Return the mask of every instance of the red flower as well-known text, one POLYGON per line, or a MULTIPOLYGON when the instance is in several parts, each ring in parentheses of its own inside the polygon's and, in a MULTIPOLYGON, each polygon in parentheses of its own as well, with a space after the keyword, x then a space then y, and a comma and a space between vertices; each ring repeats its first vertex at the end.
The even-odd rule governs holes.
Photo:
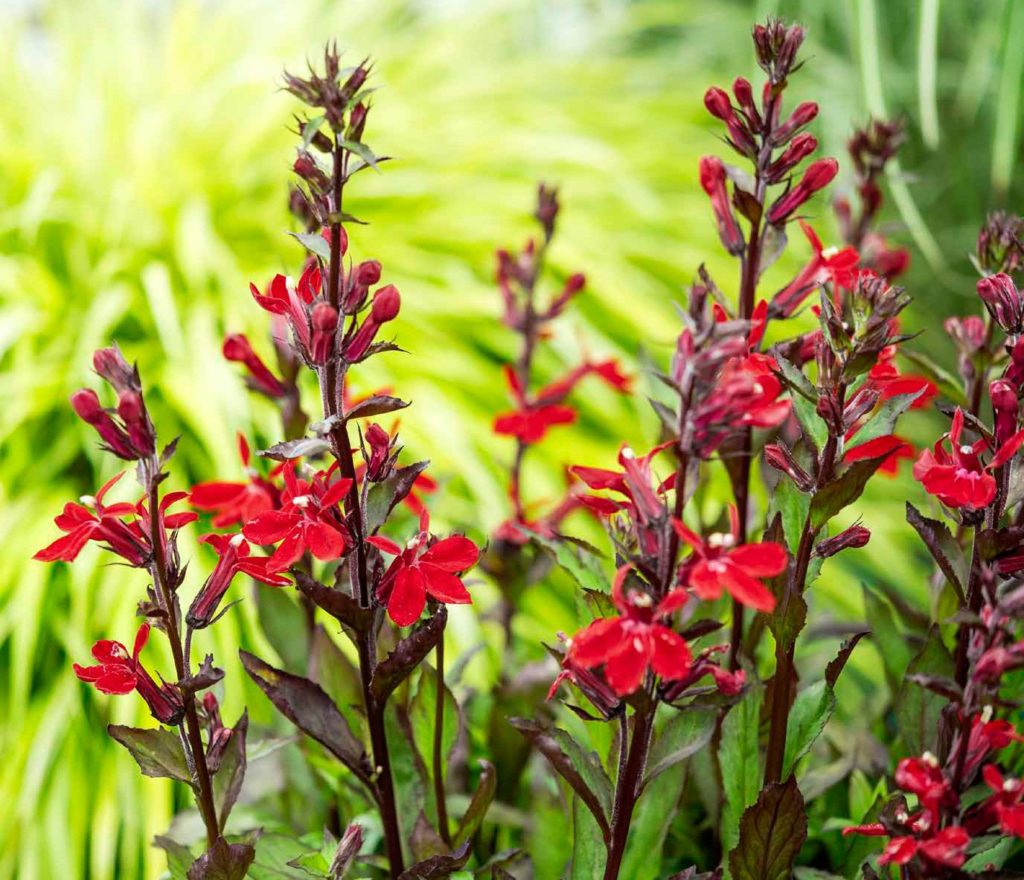
POLYGON ((343 478, 330 482, 334 468, 318 472, 308 481, 296 477, 294 462, 290 462, 284 470, 285 488, 282 497, 282 509, 266 511, 244 525, 243 534, 248 540, 261 545, 280 544, 267 565, 267 571, 274 572, 285 570, 298 560, 307 549, 318 559, 326 561, 341 558, 349 544, 348 530, 338 514, 337 505, 351 489, 352 480, 343 478))
POLYGON ((187 621, 193 628, 201 628, 210 624, 221 600, 228 589, 235 575, 241 572, 260 582, 277 587, 290 585, 290 581, 269 568, 270 559, 266 557, 252 557, 250 547, 242 534, 228 535, 207 534, 201 537, 200 541, 211 545, 217 553, 219 558, 216 566, 194 599, 187 613, 187 621))
MULTIPOLYGON (((730 204, 726 182, 726 172, 723 163, 716 157, 705 156, 700 159, 700 183, 711 202, 721 242, 729 253, 735 255, 741 254, 745 247, 744 239, 730 204)), ((725 102, 729 103, 726 95, 725 102)), ((724 96, 724 92, 717 90, 724 96)))
POLYGON ((800 181, 777 200, 767 213, 767 221, 772 224, 783 224, 790 215, 817 192, 829 184, 838 172, 838 162, 833 158, 824 158, 811 163, 805 171, 800 181))
POLYGON ((984 834, 994 825, 998 825, 1003 832, 1018 837, 1024 837, 1024 805, 1020 804, 1024 796, 1024 782, 1016 778, 1004 776, 994 764, 987 764, 982 769, 982 777, 993 793, 990 797, 974 808, 966 821, 973 834, 984 834))
POLYGON ((843 457, 845 462, 849 463, 878 457, 882 455, 888 455, 879 467, 877 472, 894 476, 898 473, 899 465, 901 460, 914 458, 914 450, 911 444, 897 435, 885 435, 851 447, 846 450, 843 457))
POLYGON ((184 712, 182 700, 176 688, 169 684, 158 685, 139 662, 139 656, 148 639, 150 627, 146 622, 138 630, 131 655, 122 643, 111 640, 102 640, 95 643, 91 652, 100 665, 84 667, 74 663, 74 671, 80 680, 94 684, 103 694, 122 695, 137 690, 146 702, 155 718, 164 724, 175 725, 180 722, 184 712))
POLYGON ((982 463, 980 455, 990 447, 983 438, 971 445, 961 445, 960 440, 964 423, 963 413, 958 406, 953 418, 950 432, 937 441, 933 450, 924 450, 914 465, 913 474, 930 494, 935 495, 944 504, 952 508, 985 508, 992 502, 996 493, 996 481, 990 472, 1004 464, 1014 456, 1024 441, 1024 431, 1017 432, 999 447, 988 466, 982 463), (946 437, 951 441, 951 452, 947 452, 944 447, 946 437))
POLYGON ((648 668, 655 674, 668 681, 679 679, 686 675, 692 663, 692 655, 686 641, 673 630, 659 622, 681 607, 690 598, 684 590, 673 590, 656 605, 647 593, 631 590, 626 594, 622 586, 631 568, 627 565, 618 570, 612 588, 612 599, 621 616, 595 620, 572 639, 566 659, 586 670, 603 664, 605 677, 614 691, 621 696, 629 695, 639 687, 648 668))
POLYGON ((507 365, 504 369, 505 377, 517 407, 515 411, 499 415, 494 422, 493 429, 497 434, 515 436, 522 442, 528 444, 536 443, 543 439, 549 428, 555 425, 574 423, 577 414, 571 407, 557 404, 544 404, 532 403, 527 400, 524 389, 514 369, 507 365))
POLYGON ((772 316, 789 317, 820 285, 830 281, 835 289, 849 289, 855 280, 859 259, 859 253, 852 247, 824 249, 820 239, 813 229, 803 221, 799 221, 802 230, 812 246, 813 256, 791 283, 773 296, 770 305, 772 316))
POLYGON ((248 477, 248 482, 233 482, 213 481, 201 483, 192 488, 190 495, 190 505, 199 510, 216 512, 210 523, 218 529, 238 523, 246 523, 266 511, 274 509, 279 496, 278 488, 258 474, 250 465, 250 449, 244 435, 238 434, 239 455, 248 477))
POLYGON ((420 531, 404 548, 384 536, 372 536, 367 539, 368 543, 395 557, 377 587, 377 597, 387 608, 389 616, 399 626, 407 626, 415 622, 422 613, 428 596, 444 604, 470 604, 472 600, 459 575, 476 564, 480 551, 472 541, 460 534, 435 541, 429 533, 429 519, 425 511, 420 520, 420 531))
POLYGON ((966 859, 966 850, 970 842, 970 838, 966 830, 959 826, 951 826, 937 832, 931 837, 921 840, 910 837, 893 837, 879 858, 879 865, 895 864, 903 865, 910 861, 917 853, 934 863, 951 868, 959 868, 966 859))
POLYGON ((93 540, 106 543, 110 550, 122 556, 133 565, 143 565, 148 554, 146 544, 140 541, 138 535, 121 518, 135 513, 135 505, 127 502, 120 502, 110 505, 103 505, 104 495, 124 476, 123 471, 105 483, 93 497, 83 497, 80 503, 68 502, 60 515, 55 518, 55 524, 66 534, 35 554, 33 558, 42 561, 73 561, 88 541, 93 540))
POLYGON ((685 582, 700 599, 718 599, 724 589, 739 602, 760 611, 772 611, 776 603, 775 596, 758 578, 774 577, 785 571, 788 563, 787 551, 779 544, 767 542, 736 546, 738 531, 738 521, 735 509, 730 507, 732 530, 730 534, 715 534, 703 539, 678 520, 673 518, 672 524, 679 537, 693 548, 694 552, 681 568, 679 575, 680 582, 685 582))
POLYGON ((917 393, 918 397, 911 403, 911 409, 919 409, 927 407, 938 394, 938 387, 926 377, 914 374, 901 374, 893 362, 896 351, 895 346, 887 346, 880 352, 878 361, 870 370, 868 376, 868 386, 880 392, 880 400, 886 400, 900 394, 917 393))
POLYGON ((252 388, 272 398, 284 397, 287 393, 286 389, 282 383, 272 372, 254 350, 246 336, 242 334, 229 334, 224 340, 222 351, 224 358, 230 361, 243 363, 249 373, 247 380, 252 388))
POLYGON ((919 758, 906 758, 899 762, 895 774, 895 782, 902 790, 916 795, 921 806, 931 817, 933 824, 937 826, 943 808, 955 805, 957 800, 955 793, 935 759, 929 755, 919 758))

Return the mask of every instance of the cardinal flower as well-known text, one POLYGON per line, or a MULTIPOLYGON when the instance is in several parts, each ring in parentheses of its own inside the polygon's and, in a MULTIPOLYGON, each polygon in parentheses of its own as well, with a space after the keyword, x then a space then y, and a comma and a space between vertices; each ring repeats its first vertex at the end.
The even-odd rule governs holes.
POLYGON ((475 565, 479 556, 479 550, 471 540, 457 534, 437 541, 429 532, 429 516, 425 511, 420 520, 420 529, 416 536, 404 547, 383 536, 372 536, 366 540, 378 549, 395 557, 377 587, 377 597, 387 608, 389 616, 399 626, 409 626, 421 616, 428 596, 445 604, 471 604, 471 597, 459 575, 475 565))
POLYGON ((576 418, 576 412, 572 407, 555 403, 544 404, 533 402, 528 402, 523 385, 514 369, 506 365, 503 371, 517 409, 496 417, 493 428, 497 434, 514 436, 523 443, 530 444, 536 443, 543 439, 549 428, 556 425, 573 423, 576 418))
POLYGON ((269 568, 270 559, 266 557, 252 557, 250 546, 242 534, 228 535, 206 534, 199 540, 212 546, 218 554, 218 562, 192 603, 187 614, 187 622, 194 628, 203 628, 211 623, 218 606, 236 574, 243 573, 262 583, 277 587, 289 585, 290 581, 269 568))
POLYGON ((633 693, 641 684, 648 669, 665 680, 670 681, 685 677, 694 659, 685 640, 662 622, 689 600, 686 590, 675 589, 656 604, 649 594, 635 590, 624 591, 624 583, 631 569, 627 564, 618 570, 612 586, 612 600, 620 613, 618 617, 595 620, 573 638, 567 654, 569 661, 587 670, 603 664, 605 677, 614 691, 622 697, 633 693))
POLYGON ((724 589, 739 602, 760 611, 772 611, 776 603, 776 598, 760 579, 779 575, 787 568, 788 557, 784 546, 771 542, 737 545, 738 517, 734 507, 730 509, 732 532, 728 534, 715 533, 705 539, 695 533, 676 518, 671 522, 679 537, 693 548, 693 553, 680 569, 679 580, 689 586, 700 599, 718 599, 724 589))
POLYGON ((341 558, 349 544, 348 530, 340 517, 337 506, 351 488, 352 480, 343 478, 331 481, 335 468, 315 473, 308 481, 297 477, 294 461, 284 469, 285 486, 280 510, 267 510, 243 526, 243 534, 248 540, 261 545, 280 544, 267 565, 267 571, 274 572, 285 570, 298 560, 307 549, 319 560, 328 561, 341 558))
POLYGON ((1017 432, 998 448, 989 464, 983 464, 981 454, 990 448, 984 437, 973 444, 960 444, 964 423, 963 411, 958 407, 953 417, 950 432, 939 439, 932 450, 924 449, 913 468, 913 476, 922 483, 925 489, 950 508, 985 508, 992 502, 996 493, 996 481, 990 472, 1003 465, 1015 455, 1024 441, 1024 431, 1017 432), (944 445, 947 438, 950 442, 951 450, 947 452, 944 445))
POLYGON ((60 515, 55 518, 55 524, 66 534, 35 554, 34 558, 41 561, 73 561, 88 542, 92 540, 105 544, 111 551, 119 555, 132 565, 138 566, 143 565, 148 557, 148 546, 139 533, 124 522, 123 517, 135 514, 135 505, 127 502, 120 502, 109 505, 103 503, 104 496, 123 477, 123 472, 106 482, 94 496, 84 496, 79 503, 68 502, 60 515))
POLYGON ((92 653, 99 665, 86 667, 74 663, 74 671, 80 680, 91 683, 104 694, 121 695, 137 690, 147 704, 154 718, 167 725, 179 724, 184 712, 181 696, 174 686, 166 684, 158 685, 139 661, 139 656, 148 639, 150 628, 145 622, 138 630, 131 655, 122 643, 111 640, 100 640, 93 645, 92 653))
POLYGON ((860 258, 857 251, 851 247, 840 249, 834 247, 825 249, 820 239, 813 229, 803 221, 799 221, 801 228, 812 247, 813 256, 791 283, 773 296, 770 305, 770 312, 773 317, 789 317, 822 283, 831 282, 834 288, 839 289, 852 287, 860 258))
POLYGON ((190 492, 190 505, 199 510, 215 512, 211 522, 214 527, 223 528, 239 523, 246 523, 263 513, 275 508, 280 494, 278 488, 268 480, 260 476, 254 468, 250 467, 251 455, 248 443, 243 435, 238 434, 239 454, 248 479, 244 482, 211 481, 198 484, 190 492))

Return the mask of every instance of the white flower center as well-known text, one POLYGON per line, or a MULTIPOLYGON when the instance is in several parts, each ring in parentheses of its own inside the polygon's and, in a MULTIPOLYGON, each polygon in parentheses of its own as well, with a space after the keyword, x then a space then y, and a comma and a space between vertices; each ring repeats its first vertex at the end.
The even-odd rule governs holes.
POLYGON ((303 508, 307 507, 312 501, 311 495, 301 495, 293 498, 291 503, 295 506, 303 508))
POLYGON ((839 251, 837 246, 831 246, 831 247, 824 249, 821 253, 822 258, 826 260, 830 259, 838 254, 839 251))
POLYGON ((938 767, 939 763, 935 755, 929 751, 925 751, 922 755, 922 761, 927 764, 933 768, 938 767))
POLYGON ((735 543, 735 538, 732 534, 715 532, 708 536, 707 543, 709 547, 717 549, 732 547, 735 543))
POLYGON ((81 505, 91 508, 95 508, 98 502, 95 496, 89 495, 84 495, 79 498, 81 505))
POLYGON ((229 543, 233 547, 237 548, 241 546, 245 541, 244 535, 240 533, 231 538, 229 543))
POLYGON ((968 455, 973 453, 973 449, 972 446, 964 444, 959 447, 959 452, 963 455, 968 455))

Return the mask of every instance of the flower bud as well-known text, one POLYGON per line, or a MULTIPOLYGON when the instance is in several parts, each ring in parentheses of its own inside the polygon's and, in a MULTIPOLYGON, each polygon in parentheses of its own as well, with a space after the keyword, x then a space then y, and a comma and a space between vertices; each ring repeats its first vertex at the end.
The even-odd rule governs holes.
POLYGON ((534 215, 543 228, 546 240, 550 240, 554 232, 555 221, 560 207, 557 196, 557 189, 541 183, 538 187, 537 206, 534 215))
POLYGON ((728 95, 724 90, 718 87, 711 87, 705 92, 704 99, 704 103, 706 108, 711 115, 723 121, 727 121, 734 115, 734 111, 728 95))
POLYGON ((752 126, 760 127, 761 121, 760 115, 757 110, 754 104, 751 85, 749 81, 742 77, 738 77, 734 80, 732 90, 737 102, 747 117, 752 126))
POLYGON ((767 174, 768 182, 776 182, 780 180, 801 162, 818 148, 818 140, 810 133, 800 133, 794 137, 792 141, 786 149, 769 167, 767 174))
POLYGON ((791 214, 817 192, 829 184, 835 177, 838 172, 838 163, 833 157, 815 161, 808 167, 799 183, 776 201, 768 213, 767 218, 771 224, 782 224, 791 214))
POLYGON ((813 488, 814 480, 796 461, 787 447, 780 443, 765 445, 764 452, 765 461, 772 467, 788 475, 800 491, 807 492, 813 488))
POLYGON ((100 436, 108 450, 120 458, 130 461, 137 460, 139 456, 128 435, 102 406, 96 393, 90 389, 82 389, 71 395, 70 402, 77 415, 94 428, 100 436))
POLYGON ((399 291, 392 285, 388 285, 375 292, 371 308, 372 319, 378 324, 384 324, 396 318, 399 312, 400 304, 400 298, 399 291))
POLYGON ((346 138, 351 141, 359 142, 364 131, 369 108, 361 102, 355 105, 350 113, 348 127, 346 134, 346 138))
POLYGON ((253 349, 248 339, 242 334, 229 334, 224 340, 222 352, 226 360, 243 364, 249 372, 248 380, 251 387, 269 397, 274 398, 285 397, 287 392, 283 384, 271 371, 253 349))
POLYGON ((729 202, 726 184, 726 175, 724 165, 717 157, 705 156, 700 161, 700 183, 705 192, 710 198, 721 242, 729 253, 735 255, 741 254, 745 247, 744 239, 729 202))
POLYGON ((321 365, 327 363, 333 353, 335 336, 338 325, 338 311, 327 302, 321 301, 312 309, 311 320, 313 329, 310 356, 313 363, 321 365))
POLYGON ((995 444, 997 448, 1003 445, 1017 431, 1019 407, 1017 390, 1012 383, 1004 379, 997 379, 989 384, 989 393, 994 415, 994 426, 995 444))
POLYGON ((158 685, 140 665, 136 670, 136 689, 147 705, 153 717, 158 721, 169 726, 175 726, 179 724, 184 715, 184 704, 178 688, 170 684, 158 685))
POLYGON ((311 154, 306 151, 300 151, 293 165, 293 172, 320 191, 324 191, 330 186, 330 179, 319 167, 311 154))
POLYGON ((856 523, 837 535, 819 542, 815 549, 816 555, 823 559, 831 557, 848 548, 859 548, 865 546, 870 538, 870 530, 856 523))
POLYGON ((380 280, 382 268, 380 263, 375 260, 368 260, 358 264, 355 270, 354 275, 356 283, 367 287, 375 284, 380 280))
POLYGON ((1021 333, 1024 322, 1024 299, 1009 275, 1002 273, 980 279, 977 283, 977 292, 991 316, 1008 335, 1015 336, 1021 333))
POLYGON ((154 454, 156 442, 155 433, 147 412, 141 395, 134 390, 126 389, 120 393, 118 401, 118 413, 124 424, 133 447, 140 458, 154 454))
POLYGON ((819 111, 818 103, 813 102, 803 102, 798 106, 787 120, 780 126, 774 129, 771 135, 771 142, 776 146, 780 146, 788 142, 793 135, 816 118, 819 111))
POLYGON ((990 213, 979 233, 976 246, 976 262, 982 271, 987 273, 1004 272, 1016 272, 1024 261, 1024 244, 1021 240, 1021 236, 1024 232, 1024 218, 1013 216, 1001 211, 990 213))
POLYGON ((554 318, 561 314, 572 299, 585 286, 585 276, 581 273, 575 273, 567 279, 561 293, 552 302, 546 313, 546 318, 554 318))
POLYGON ((369 456, 366 463, 367 467, 367 478, 372 482, 379 482, 389 477, 393 469, 393 461, 391 457, 391 438, 387 432, 376 423, 371 423, 365 431, 364 438, 369 448, 369 456))
POLYGON ((115 345, 108 348, 96 350, 93 357, 93 366, 96 372, 119 392, 127 388, 139 389, 138 377, 134 368, 129 365, 118 347, 115 345))
POLYGON ((769 84, 776 85, 783 83, 794 68, 796 60, 796 55, 804 39, 805 33, 803 27, 796 25, 788 26, 779 19, 769 19, 765 25, 757 25, 753 30, 753 38, 758 64, 768 76, 769 84))

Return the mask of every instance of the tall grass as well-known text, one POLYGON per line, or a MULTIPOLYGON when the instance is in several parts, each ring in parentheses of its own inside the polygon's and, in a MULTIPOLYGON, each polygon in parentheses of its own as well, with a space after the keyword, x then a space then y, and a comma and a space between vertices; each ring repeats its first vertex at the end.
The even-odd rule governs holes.
MULTIPOLYGON (((374 146, 400 159, 353 188, 352 210, 372 224, 351 232, 355 251, 377 255, 404 294, 400 341, 415 357, 394 356, 376 378, 399 386, 417 404, 401 422, 407 447, 432 461, 445 486, 437 517, 482 534, 505 516, 502 480, 494 466, 510 449, 488 432, 491 415, 504 405, 496 375, 512 344, 499 326, 491 278, 492 248, 523 236, 533 184, 541 178, 561 184, 566 218, 553 258, 557 272, 585 268, 590 282, 575 323, 556 342, 544 370, 585 347, 632 361, 665 357, 672 342, 673 306, 702 260, 729 290, 735 269, 720 256, 696 175, 697 156, 717 148, 699 100, 706 85, 748 61, 744 36, 753 15, 776 10, 808 21, 813 69, 800 88, 823 101, 825 143, 837 152, 852 123, 882 109, 910 115, 911 143, 903 166, 928 182, 900 179, 899 212, 918 248, 911 283, 926 317, 970 288, 963 253, 993 193, 1011 203, 1018 193, 1020 62, 1011 34, 1024 27, 1019 1, 979 16, 968 3, 876 4, 635 2, 404 2, 388 0, 141 3, 77 0, 23 5, 0 16, 0 269, 0 750, 0 877, 156 877, 163 862, 149 840, 165 829, 176 806, 171 787, 144 779, 103 732, 105 721, 138 722, 132 702, 94 698, 68 672, 97 636, 129 637, 140 583, 88 550, 74 567, 45 568, 28 558, 53 535, 50 518, 66 499, 91 491, 108 475, 88 431, 69 417, 65 397, 85 380, 90 350, 115 338, 140 365, 164 436, 183 433, 176 482, 234 473, 233 434, 239 429, 274 438, 273 413, 250 401, 218 354, 225 330, 259 332, 261 318, 246 295, 247 283, 296 263, 284 205, 290 100, 274 89, 282 65, 299 65, 332 36, 355 57, 373 54, 380 86, 374 146), (881 39, 877 56, 865 51, 872 27, 881 39)), ((902 513, 884 486, 865 502, 874 548, 817 596, 824 612, 840 619, 860 616, 859 579, 883 580, 915 602, 927 602, 923 585, 914 584, 902 513)), ((544 446, 531 493, 555 492, 561 460, 606 463, 622 438, 639 444, 654 431, 644 406, 591 389, 578 424, 544 446)), ((527 656, 556 629, 573 627, 574 601, 558 585, 543 585, 530 595, 519 633, 527 656)), ((253 601, 244 603, 219 630, 215 651, 227 665, 239 642, 266 652, 253 601)), ((463 653, 492 634, 487 615, 466 611, 451 624, 463 653)), ((865 651, 849 684, 874 713, 882 680, 865 651)), ((260 723, 271 720, 262 699, 229 675, 228 715, 248 703, 260 723)), ((484 650, 466 671, 470 682, 483 689, 497 677, 496 659, 484 650)), ((494 596, 482 583, 474 589, 483 613, 494 596)))

